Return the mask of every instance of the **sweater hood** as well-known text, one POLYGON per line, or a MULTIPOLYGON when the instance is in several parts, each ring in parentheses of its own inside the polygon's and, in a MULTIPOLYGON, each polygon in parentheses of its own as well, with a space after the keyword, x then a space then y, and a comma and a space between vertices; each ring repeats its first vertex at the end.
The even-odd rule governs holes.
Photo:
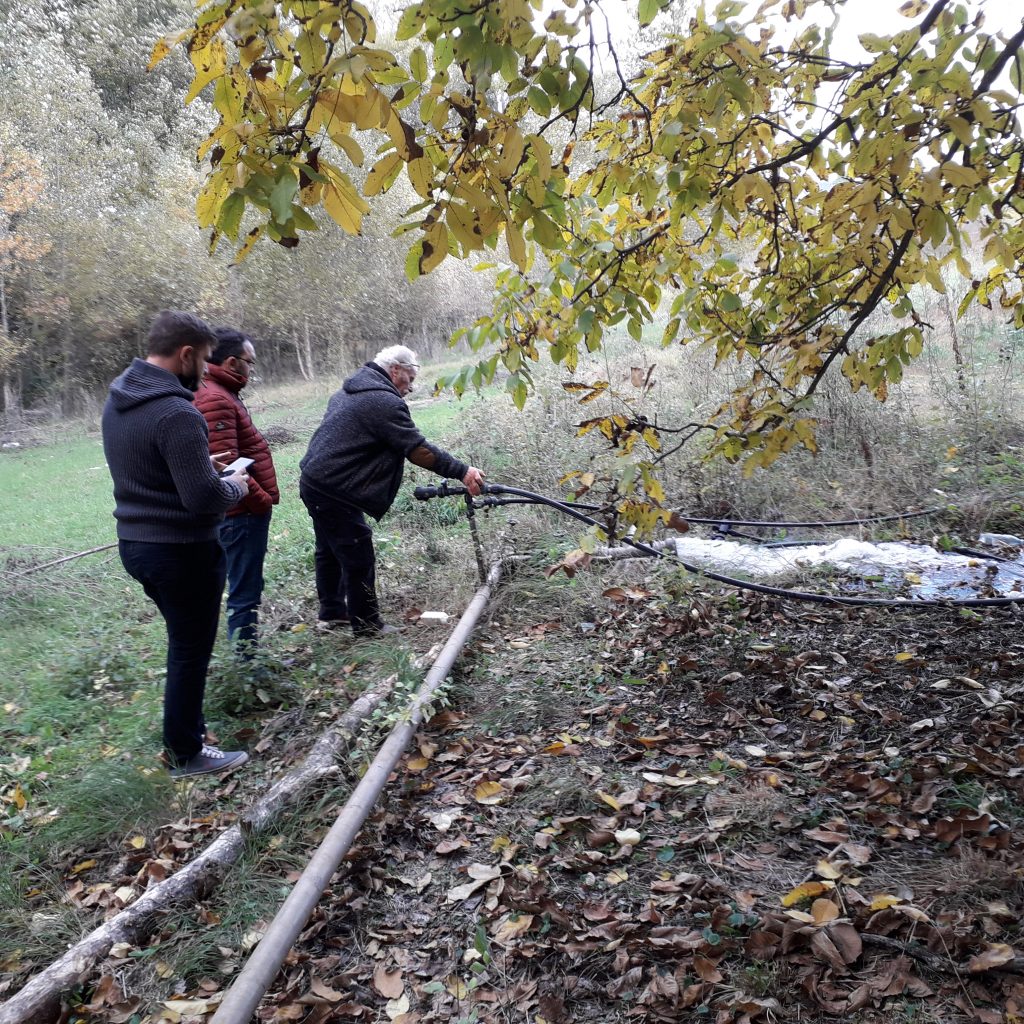
POLYGON ((120 412, 131 409, 153 400, 169 397, 183 398, 191 403, 194 399, 193 393, 183 386, 174 374, 140 358, 135 358, 125 371, 111 383, 109 391, 114 408, 120 412))
POLYGON ((343 383, 343 391, 349 394, 353 394, 371 391, 384 391, 401 397, 385 370, 375 363, 371 361, 365 364, 343 383))
POLYGON ((244 378, 221 365, 206 363, 206 370, 207 378, 217 383, 233 394, 237 394, 244 388, 248 381, 244 378))

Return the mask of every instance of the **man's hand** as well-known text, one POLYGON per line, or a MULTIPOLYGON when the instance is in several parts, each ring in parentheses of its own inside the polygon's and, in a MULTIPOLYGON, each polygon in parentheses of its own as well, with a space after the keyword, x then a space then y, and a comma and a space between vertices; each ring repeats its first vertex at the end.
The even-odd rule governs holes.
POLYGON ((234 460, 234 452, 230 451, 226 451, 214 455, 210 455, 210 460, 215 472, 219 474, 229 466, 234 460))
POLYGON ((249 487, 249 474, 244 470, 237 470, 221 478, 241 485, 247 495, 249 487))
POLYGON ((470 466, 462 481, 471 496, 478 496, 481 492, 482 487, 485 481, 485 474, 477 468, 470 466))

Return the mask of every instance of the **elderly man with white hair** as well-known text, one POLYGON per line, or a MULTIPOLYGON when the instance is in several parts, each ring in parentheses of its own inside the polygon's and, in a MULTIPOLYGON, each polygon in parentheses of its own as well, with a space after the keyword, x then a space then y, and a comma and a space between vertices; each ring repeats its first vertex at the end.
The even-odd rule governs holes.
POLYGON ((404 398, 413 388, 419 366, 415 352, 403 345, 387 346, 354 373, 330 399, 324 419, 313 436, 301 464, 300 495, 312 519, 316 540, 315 563, 320 623, 326 626, 349 623, 357 636, 364 637, 397 631, 382 621, 375 587, 375 557, 368 515, 379 521, 391 506, 401 483, 406 459, 441 476, 462 481, 472 495, 479 494, 485 474, 428 442, 413 422, 404 398))

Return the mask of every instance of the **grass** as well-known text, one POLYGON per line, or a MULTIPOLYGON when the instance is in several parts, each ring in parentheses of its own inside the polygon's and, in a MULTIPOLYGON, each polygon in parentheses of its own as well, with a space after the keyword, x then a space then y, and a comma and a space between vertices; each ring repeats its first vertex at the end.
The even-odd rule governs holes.
MULTIPOLYGON (((161 619, 112 550, 23 576, 14 575, 50 559, 114 541, 111 484, 95 427, 82 423, 76 431, 65 424, 50 444, 0 454, 0 573, 12 574, 0 597, 0 640, 7 668, 0 680, 0 957, 29 949, 19 935, 61 896, 74 863, 114 853, 130 831, 148 835, 181 812, 180 795, 157 764, 166 637, 161 619)), ((270 711, 293 707, 308 733, 319 731, 317 716, 347 702, 350 690, 395 670, 395 649, 362 644, 307 628, 315 618, 312 530, 297 493, 298 465, 334 385, 268 387, 252 396, 257 425, 287 424, 297 439, 273 451, 283 497, 274 515, 267 561, 262 650, 252 666, 237 662, 221 636, 211 665, 206 706, 208 726, 227 746, 256 733, 270 711)), ((451 526, 460 545, 465 530, 450 502, 424 507, 403 494, 393 516, 377 530, 382 598, 386 612, 397 619, 414 600, 456 611, 474 578, 466 572, 464 587, 445 579, 449 567, 460 571, 466 559, 449 549, 451 526)), ((450 398, 413 407, 414 417, 427 434, 444 444, 465 409, 450 398)), ((34 956, 57 951, 69 933, 57 924, 39 929, 30 946, 34 956)), ((226 812, 251 797, 251 786, 217 803, 226 812)))
MULTIPOLYGON (((142 837, 148 858, 174 821, 209 822, 186 840, 200 847, 336 714, 365 683, 397 670, 408 678, 409 649, 422 652, 441 631, 410 630, 398 648, 359 644, 309 628, 315 616, 312 533, 297 494, 298 463, 336 382, 263 388, 250 401, 259 426, 287 425, 296 439, 274 450, 284 500, 274 515, 267 566, 263 648, 255 666, 238 665, 221 639, 211 668, 207 707, 210 726, 225 743, 254 745, 273 712, 288 712, 290 726, 231 787, 210 780, 185 790, 170 786, 156 767, 165 646, 162 622, 111 551, 22 578, 9 574, 113 539, 110 486, 97 436, 86 424, 41 447, 0 455, 0 570, 11 582, 0 596, 0 641, 7 659, 0 687, 0 965, 14 956, 40 963, 72 940, 100 911, 61 902, 70 886, 116 876, 130 860, 125 844, 142 837), (76 874, 76 866, 92 858, 99 866, 76 874)), ((537 556, 501 593, 490 612, 491 629, 475 641, 456 670, 452 697, 475 731, 516 735, 537 728, 583 729, 593 707, 619 703, 671 710, 685 697, 699 707, 754 639, 774 638, 774 658, 791 654, 784 625, 745 627, 739 600, 710 601, 700 580, 659 569, 657 609, 688 625, 665 642, 615 617, 635 609, 610 605, 601 593, 613 582, 639 581, 651 570, 638 563, 545 580, 539 571, 576 543, 577 528, 550 515, 517 508, 478 518, 489 551, 514 518, 517 544, 537 556)), ((489 477, 555 495, 561 473, 571 466, 613 467, 614 458, 573 434, 582 412, 541 374, 542 392, 518 418, 496 385, 482 397, 416 403, 412 413, 427 436, 485 469, 489 477)), ((281 878, 300 864, 341 794, 327 793, 323 805, 288 816, 276 838, 253 846, 221 895, 164 926, 162 948, 138 957, 131 984, 142 993, 168 992, 165 963, 184 989, 220 970, 255 923, 271 914, 281 897, 281 878)), ((466 522, 457 502, 417 503, 411 487, 434 477, 415 469, 386 520, 375 529, 382 597, 387 614, 396 621, 414 607, 459 613, 476 584, 466 522)), ((769 475, 746 482, 733 467, 707 467, 690 457, 670 472, 670 495, 683 508, 707 506, 723 494, 732 508, 766 514, 844 511, 865 494, 865 469, 837 440, 816 462, 798 457, 769 475)), ((898 506, 944 480, 941 431, 918 433, 904 446, 895 412, 872 435, 877 507, 898 506)), ((664 836, 708 817, 730 818, 740 839, 771 832, 779 792, 755 785, 741 790, 728 771, 700 766, 723 775, 720 789, 668 793, 664 836)), ((523 807, 545 813, 604 812, 592 793, 625 787, 626 767, 609 763, 598 780, 557 759, 522 793, 523 807)), ((1023 461, 1011 452, 986 456, 989 487, 1011 495, 1021 477, 1023 461)), ((637 354, 628 348, 611 352, 602 374, 615 381, 637 354)), ((689 395, 664 394, 659 409, 665 417, 693 411, 689 395)), ((750 988, 770 993, 780 981, 768 966, 751 968, 750 988)), ((628 763, 666 768, 671 763, 656 750, 643 750, 628 763)), ((1008 505, 985 502, 982 491, 971 514, 979 521, 1008 505)), ((635 706, 608 723, 618 745, 635 706)), ((983 794, 967 787, 945 797, 976 805, 983 794)), ((396 711, 381 712, 374 726, 383 731, 396 711)), ((679 367, 668 353, 665 380, 679 367)), ((965 862, 965 878, 981 868, 965 862)))

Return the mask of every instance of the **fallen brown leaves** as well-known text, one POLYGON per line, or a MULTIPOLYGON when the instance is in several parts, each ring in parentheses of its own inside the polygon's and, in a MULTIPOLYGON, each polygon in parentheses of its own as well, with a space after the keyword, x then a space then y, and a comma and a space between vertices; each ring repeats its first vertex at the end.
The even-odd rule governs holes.
MULTIPOLYGON (((1024 1014, 1024 871, 1021 863, 1024 763, 1019 700, 1024 653, 1010 616, 965 621, 953 613, 901 617, 698 599, 667 609, 652 607, 645 588, 623 586, 585 631, 554 626, 540 608, 537 628, 518 618, 479 643, 464 704, 433 719, 305 933, 259 1014, 265 1021, 392 1020, 402 1024, 527 1018, 548 1024, 605 1020, 678 1021, 697 1010, 713 1024, 826 1019, 887 1020, 909 1003, 924 1002, 935 1020, 990 1023, 1024 1014), (478 725, 491 709, 524 701, 511 726, 486 734, 478 725), (489 669, 513 655, 521 674, 489 677, 489 669), (548 703, 526 705, 546 685, 548 703)), ((145 870, 175 849, 173 837, 156 849, 132 852, 145 870)))
POLYGON ((698 1009, 716 1024, 837 1017, 881 1020, 909 1002, 926 1001, 942 1021, 1008 1021, 1024 1007, 1020 815, 1024 749, 1019 743, 1020 644, 1007 644, 1001 619, 965 624, 955 617, 892 623, 883 616, 782 610, 766 603, 732 608, 703 598, 676 614, 651 615, 646 589, 621 587, 605 594, 610 612, 581 635, 521 623, 479 645, 489 659, 518 656, 528 675, 474 692, 463 718, 449 713, 430 724, 393 798, 363 840, 342 900, 328 903, 324 919, 372 937, 361 951, 323 940, 326 926, 293 954, 292 983, 274 995, 263 1016, 273 1021, 317 969, 351 1000, 337 1019, 386 1017, 401 1022, 505 1019, 517 1013, 550 1024, 621 1016, 672 1022, 698 1009), (570 672, 596 681, 600 698, 553 700, 541 718, 490 736, 473 727, 489 703, 518 699, 517 687, 534 687, 540 659, 557 688, 570 672), (404 1003, 395 1003, 373 983, 384 965, 402 971, 404 1003), (894 659, 912 641, 914 659, 894 659), (431 878, 420 891, 409 879, 431 878))

